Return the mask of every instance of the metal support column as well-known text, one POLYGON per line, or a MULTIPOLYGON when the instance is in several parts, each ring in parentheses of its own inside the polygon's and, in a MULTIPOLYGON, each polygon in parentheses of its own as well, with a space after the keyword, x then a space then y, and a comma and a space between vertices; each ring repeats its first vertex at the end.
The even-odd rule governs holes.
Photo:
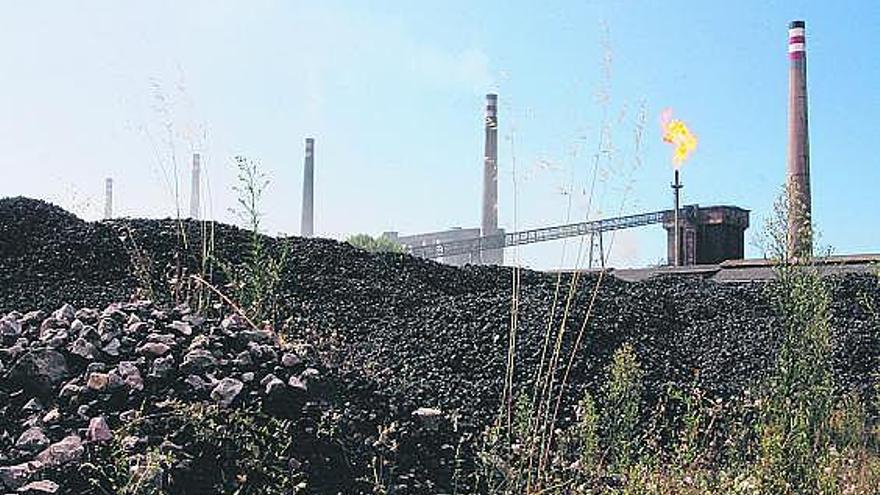
POLYGON ((603 236, 602 231, 593 230, 590 234, 590 242, 588 268, 592 269, 598 264, 598 268, 605 269, 605 260, 603 240, 603 236), (596 251, 598 255, 598 262, 594 254, 596 251))

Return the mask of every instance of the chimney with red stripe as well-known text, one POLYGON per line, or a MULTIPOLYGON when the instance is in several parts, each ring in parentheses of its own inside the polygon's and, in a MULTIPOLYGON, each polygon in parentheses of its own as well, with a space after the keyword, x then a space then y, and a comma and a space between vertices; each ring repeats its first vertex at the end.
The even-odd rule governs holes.
POLYGON ((792 21, 789 26, 789 40, 788 49, 790 62, 787 171, 788 217, 788 228, 787 239, 788 255, 797 259, 809 258, 812 253, 811 200, 806 76, 805 21, 792 21))

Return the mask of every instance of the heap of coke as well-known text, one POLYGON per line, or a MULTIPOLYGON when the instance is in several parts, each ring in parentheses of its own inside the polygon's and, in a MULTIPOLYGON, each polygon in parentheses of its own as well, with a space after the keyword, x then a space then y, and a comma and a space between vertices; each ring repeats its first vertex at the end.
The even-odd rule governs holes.
MULTIPOLYGON (((294 420, 303 441, 291 464, 315 494, 365 491, 377 457, 396 465, 392 482, 400 493, 437 493, 451 490, 453 466, 475 449, 474 442, 498 412, 507 367, 511 328, 512 268, 488 266, 453 267, 400 254, 370 254, 330 239, 263 238, 268 251, 290 250, 276 295, 280 305, 276 332, 258 344, 273 352, 242 347, 233 331, 220 325, 233 312, 226 306, 193 326, 192 336, 177 335, 169 324, 197 316, 172 293, 182 277, 201 273, 204 246, 210 241, 213 257, 231 265, 243 262, 252 234, 228 225, 182 220, 118 220, 90 224, 50 204, 25 198, 0 199, 0 314, 21 329, 3 336, 0 363, 5 397, 0 445, 2 467, 27 462, 35 453, 14 446, 37 417, 57 406, 64 416, 59 425, 44 432, 49 442, 58 443, 102 416, 114 430, 124 424, 125 413, 141 403, 156 404, 173 397, 185 402, 216 402, 210 394, 225 377, 244 385, 227 408, 265 407, 266 391, 261 381, 271 374, 286 384, 307 369, 316 370, 323 383, 298 402, 294 420), (66 385, 86 386, 91 373, 111 373, 122 362, 133 362, 150 386, 118 402, 90 392, 74 408, 58 395, 66 385), (53 347, 65 364, 64 377, 34 384, 21 377, 22 358, 53 347), (97 353, 90 361, 72 352, 82 330, 70 331, 78 311, 100 315, 88 325, 98 328, 106 312, 119 329, 90 336, 97 353), (203 373, 204 389, 194 390, 182 361, 201 331, 218 366, 203 373), (149 378, 156 358, 137 353, 144 344, 173 339, 174 373, 149 378), (152 328, 130 335, 115 357, 102 351, 115 331, 123 333, 133 314, 152 328), (279 364, 294 345, 304 350, 294 371, 279 364), (429 422, 414 412, 440 410, 442 420, 429 422), (324 438, 315 424, 333 423, 332 439, 324 438), (53 324, 66 331, 67 336, 51 345, 53 324), (253 353, 250 365, 235 364, 242 352, 253 353), (32 398, 41 401, 39 413, 24 407, 32 398), (50 315, 66 307, 70 321, 50 315), (144 285, 150 285, 153 302, 144 302, 144 285), (76 410, 83 404, 90 406, 85 415, 76 410)), ((567 294, 573 276, 523 270, 518 295, 514 377, 518 393, 529 392, 549 334, 553 343, 561 327, 561 375, 574 352, 559 421, 568 423, 574 417, 573 403, 587 391, 599 393, 613 352, 625 343, 632 345, 644 370, 644 412, 671 386, 682 390, 698 387, 711 397, 730 398, 759 383, 772 368, 781 341, 782 321, 763 284, 724 285, 696 278, 668 277, 634 283, 595 274, 582 274, 569 304, 567 294)), ((874 276, 854 275, 830 278, 834 377, 840 391, 872 389, 880 364, 880 336, 868 306, 880 307, 880 289, 874 276)), ((226 281, 219 268, 212 279, 221 289, 226 281)))

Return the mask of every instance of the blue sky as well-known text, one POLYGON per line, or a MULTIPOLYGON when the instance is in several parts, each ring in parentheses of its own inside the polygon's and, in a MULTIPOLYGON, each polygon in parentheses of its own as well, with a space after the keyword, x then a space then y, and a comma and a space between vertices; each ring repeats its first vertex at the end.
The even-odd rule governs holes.
MULTIPOLYGON (((739 205, 753 211, 747 254, 761 255, 751 244, 785 179, 787 91, 787 22, 806 19, 814 213, 824 243, 840 253, 880 252, 880 159, 874 148, 880 140, 880 58, 872 50, 880 36, 880 2, 679 1, 453 2, 82 2, 0 1, 0 168, 0 196, 24 195, 51 200, 91 220, 100 217, 104 176, 116 180, 116 213, 159 218, 175 214, 174 171, 177 162, 180 204, 187 210, 189 155, 201 151, 207 172, 209 215, 231 223, 235 174, 231 158, 239 153, 259 162, 272 181, 263 203, 269 232, 299 232, 303 138, 316 138, 316 232, 339 239, 351 233, 396 230, 404 234, 479 224, 482 168, 482 116, 485 92, 499 93, 500 146, 500 224, 507 229, 536 227, 585 217, 627 214, 670 207, 671 151, 660 140, 659 114, 668 107, 700 137, 696 153, 683 167, 684 203, 739 205), (601 126, 611 126, 610 152, 601 154, 600 178, 590 203, 586 194, 601 126), (640 153, 636 153, 634 133, 644 119, 640 153)), ((664 257, 664 232, 657 225, 616 235, 611 260, 619 266, 643 266, 664 257)), ((523 264, 543 269, 573 264, 574 244, 558 242, 521 248, 516 254, 523 264)))

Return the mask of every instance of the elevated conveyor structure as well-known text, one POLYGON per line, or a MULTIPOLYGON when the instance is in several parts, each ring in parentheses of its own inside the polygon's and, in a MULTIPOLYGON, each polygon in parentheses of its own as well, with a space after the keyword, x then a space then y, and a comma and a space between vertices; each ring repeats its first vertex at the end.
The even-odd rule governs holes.
MULTIPOLYGON (((425 245, 413 246, 408 247, 410 253, 416 256, 432 259, 471 254, 477 254, 483 251, 548 241, 638 227, 654 224, 661 224, 668 215, 672 215, 672 210, 663 210, 653 212, 540 228, 509 233, 456 240, 425 245)), ((684 210, 697 209, 696 204, 682 208, 684 210)))

